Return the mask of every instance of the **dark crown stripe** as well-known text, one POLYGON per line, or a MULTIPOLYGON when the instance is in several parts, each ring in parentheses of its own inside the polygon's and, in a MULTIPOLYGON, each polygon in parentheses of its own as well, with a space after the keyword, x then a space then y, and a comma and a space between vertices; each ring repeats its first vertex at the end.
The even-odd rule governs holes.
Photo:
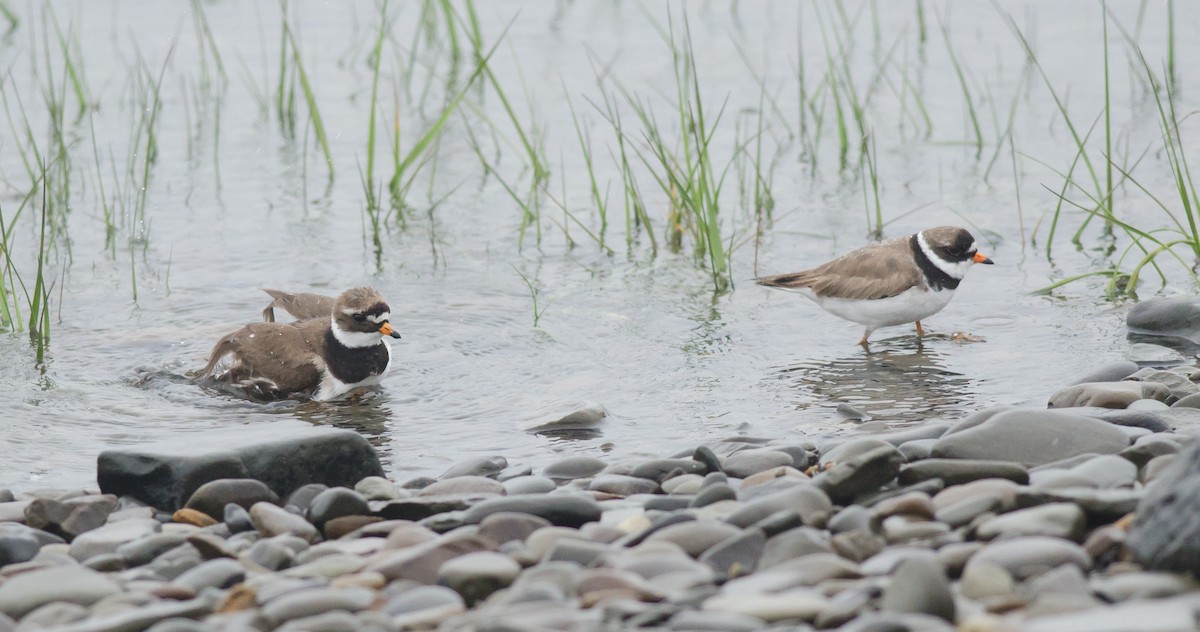
POLYGON ((920 246, 918 234, 914 234, 908 239, 916 262, 923 274, 929 287, 934 290, 940 290, 944 289, 955 290, 961 281, 953 277, 942 270, 933 263, 920 246))

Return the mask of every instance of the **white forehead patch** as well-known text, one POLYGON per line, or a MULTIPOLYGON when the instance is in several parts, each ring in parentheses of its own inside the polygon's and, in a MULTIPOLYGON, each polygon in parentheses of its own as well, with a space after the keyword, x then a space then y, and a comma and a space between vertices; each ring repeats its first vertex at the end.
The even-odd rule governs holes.
POLYGON ((374 323, 381 324, 386 321, 390 321, 390 312, 385 311, 378 315, 368 315, 367 318, 374 323))
POLYGON ((351 316, 356 313, 356 310, 352 308, 344 308, 340 311, 346 315, 351 316))

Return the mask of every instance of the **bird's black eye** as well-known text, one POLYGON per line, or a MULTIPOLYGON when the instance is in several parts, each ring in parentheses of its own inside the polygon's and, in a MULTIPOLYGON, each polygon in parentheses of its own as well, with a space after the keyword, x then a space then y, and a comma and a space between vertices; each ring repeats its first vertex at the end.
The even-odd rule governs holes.
POLYGON ((362 323, 366 321, 366 315, 362 313, 353 313, 353 318, 357 323, 362 323))

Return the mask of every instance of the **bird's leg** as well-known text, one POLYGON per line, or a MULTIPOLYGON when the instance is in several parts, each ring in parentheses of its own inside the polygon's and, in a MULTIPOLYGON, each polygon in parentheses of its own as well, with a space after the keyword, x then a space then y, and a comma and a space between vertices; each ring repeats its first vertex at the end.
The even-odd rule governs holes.
POLYGON ((920 320, 916 320, 915 323, 917 335, 919 338, 924 336, 924 331, 922 326, 920 320))
POLYGON ((868 340, 869 336, 872 332, 872 329, 868 328, 864 331, 862 338, 857 343, 865 349, 869 348, 868 340))

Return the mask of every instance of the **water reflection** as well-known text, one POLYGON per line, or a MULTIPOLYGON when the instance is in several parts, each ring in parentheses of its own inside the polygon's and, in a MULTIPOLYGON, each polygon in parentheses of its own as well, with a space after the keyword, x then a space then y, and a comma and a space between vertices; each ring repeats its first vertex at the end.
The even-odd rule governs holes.
POLYGON ((906 337, 875 342, 868 352, 857 351, 833 360, 810 360, 774 369, 773 374, 793 385, 796 396, 795 407, 798 411, 819 408, 833 409, 839 404, 848 404, 884 422, 910 422, 926 419, 932 414, 963 411, 970 408, 974 398, 969 379, 944 367, 943 353, 913 337, 906 337))

